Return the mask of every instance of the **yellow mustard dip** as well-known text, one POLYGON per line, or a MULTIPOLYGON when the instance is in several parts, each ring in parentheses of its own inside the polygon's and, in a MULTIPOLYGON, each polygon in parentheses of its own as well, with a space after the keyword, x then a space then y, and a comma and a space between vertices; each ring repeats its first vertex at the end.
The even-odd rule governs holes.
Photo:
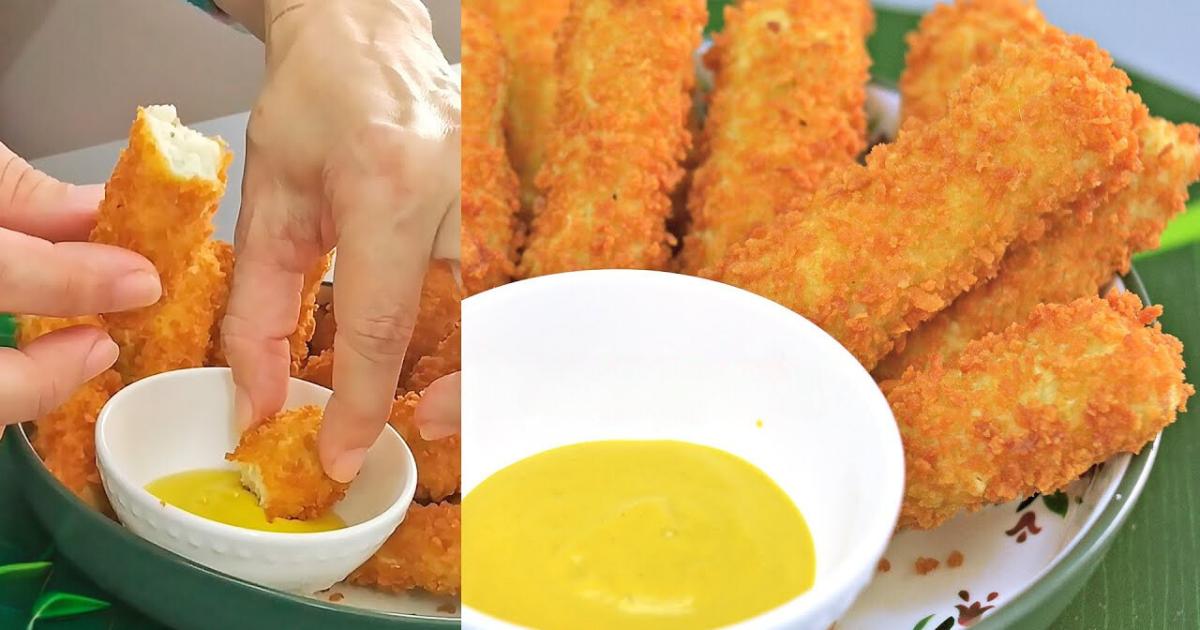
POLYGON ((284 533, 309 533, 329 531, 345 528, 345 524, 336 514, 330 513, 317 519, 303 521, 277 518, 269 521, 254 494, 243 488, 238 471, 213 469, 187 471, 166 476, 148 484, 145 489, 161 501, 207 519, 248 529, 284 533))
POLYGON ((677 441, 598 441, 567 446, 537 454, 497 472, 471 491, 463 500, 463 603, 494 617, 536 629, 651 629, 712 628, 742 621, 783 604, 812 587, 815 571, 815 550, 803 516, 786 494, 757 467, 723 450, 677 441))

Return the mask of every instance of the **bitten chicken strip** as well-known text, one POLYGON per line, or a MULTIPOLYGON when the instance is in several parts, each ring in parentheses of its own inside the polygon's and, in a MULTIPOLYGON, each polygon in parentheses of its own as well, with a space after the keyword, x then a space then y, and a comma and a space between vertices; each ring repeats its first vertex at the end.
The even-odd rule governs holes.
POLYGON ((1082 298, 1066 305, 1039 305, 1026 321, 970 343, 952 366, 942 366, 939 360, 925 370, 911 370, 897 380, 882 385, 902 434, 906 463, 906 491, 898 526, 931 529, 962 511, 1060 489, 1094 465, 1120 453, 1137 453, 1182 411, 1194 389, 1185 382, 1181 343, 1152 323, 1161 311, 1160 307, 1143 308, 1136 295, 1111 293, 1108 298, 1082 298))
POLYGON ((948 114, 931 123, 903 125, 895 142, 874 148, 863 167, 849 166, 822 184, 807 203, 760 228, 754 237, 734 247, 722 262, 705 272, 707 276, 758 293, 799 312, 835 337, 870 370, 909 331, 947 306, 958 295, 994 274, 1005 251, 1015 242, 1042 235, 1046 220, 1086 211, 1127 183, 1129 174, 1139 166, 1135 124, 1146 112, 1137 98, 1126 91, 1130 81, 1093 42, 1049 28, 1034 46, 1005 45, 994 62, 970 70, 952 95, 948 114))
MULTIPOLYGON (((531 214, 536 196, 535 179, 543 163, 555 119, 555 52, 557 48, 556 34, 568 11, 570 0, 469 0, 463 5, 487 14, 500 36, 509 63, 507 100, 505 114, 505 126, 509 156, 520 180, 522 215, 527 219, 531 214)), ((467 61, 468 73, 472 64, 467 61)))
POLYGON ((465 70, 463 82, 462 203, 462 275, 467 294, 474 294, 508 282, 515 271, 518 198, 518 182, 506 155, 503 121, 508 66, 499 37, 486 16, 465 6, 462 10, 462 53, 465 70))
POLYGON ((180 124, 173 106, 140 107, 128 140, 108 183, 90 241, 132 249, 152 261, 160 276, 164 294, 158 303, 144 309, 106 315, 107 328, 122 350, 117 367, 126 383, 170 369, 202 366, 208 351, 215 312, 210 297, 221 274, 219 261, 207 244, 213 230, 212 219, 225 189, 226 171, 233 156, 220 139, 209 138, 180 124))
POLYGON ((535 214, 530 238, 520 264, 519 275, 527 277, 581 269, 614 268, 662 269, 666 266, 674 240, 664 225, 672 209, 670 195, 683 177, 682 163, 691 141, 687 127, 694 73, 693 58, 707 17, 704 0, 576 0, 562 27, 557 72, 556 124, 547 159, 536 182, 544 197, 535 214))
POLYGON ((709 56, 715 77, 702 142, 703 161, 693 176, 688 202, 692 223, 681 253, 681 271, 692 274, 719 261, 732 244, 744 240, 755 227, 800 204, 832 170, 850 165, 866 147, 866 117, 864 107, 870 62, 865 40, 873 28, 873 13, 867 0, 747 0, 726 9, 724 31, 714 39, 715 48, 709 56))

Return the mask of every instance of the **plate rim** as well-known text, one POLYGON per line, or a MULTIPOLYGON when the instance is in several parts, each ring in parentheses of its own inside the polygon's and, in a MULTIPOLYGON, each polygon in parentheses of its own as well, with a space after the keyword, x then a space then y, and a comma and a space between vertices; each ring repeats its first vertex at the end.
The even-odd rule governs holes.
MULTIPOLYGON (((426 628, 460 628, 461 618, 404 613, 390 613, 361 608, 345 606, 264 587, 223 573, 197 563, 138 537, 122 525, 83 502, 58 481, 44 464, 32 446, 27 429, 31 422, 24 422, 9 428, 5 433, 14 433, 13 446, 17 466, 30 469, 43 485, 49 486, 59 499, 67 501, 83 514, 88 526, 106 529, 113 535, 127 538, 130 544, 164 561, 204 575, 210 579, 226 582, 261 597, 284 601, 293 606, 319 609, 324 612, 344 617, 349 621, 355 619, 426 628)), ((30 508, 51 539, 57 543, 56 533, 42 522, 41 512, 27 499, 30 508)), ((95 582, 97 578, 89 567, 75 562, 79 570, 95 582)), ((162 623, 134 602, 126 601, 127 605, 162 623)), ((35 484, 27 482, 20 484, 22 495, 35 489, 35 484)))

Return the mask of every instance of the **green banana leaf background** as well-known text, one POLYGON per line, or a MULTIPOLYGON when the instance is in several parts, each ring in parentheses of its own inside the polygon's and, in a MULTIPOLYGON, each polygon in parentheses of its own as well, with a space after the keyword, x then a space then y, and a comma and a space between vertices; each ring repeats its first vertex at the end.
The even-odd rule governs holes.
MULTIPOLYGON (((1166 431, 1156 466, 1138 505, 1096 573, 1053 626, 1067 630, 1200 628, 1200 601, 1195 597, 1200 584, 1200 465, 1200 402, 1193 402, 1193 409, 1166 431)), ((163 627, 109 596, 60 556, 21 498, 17 484, 21 483, 8 449, 0 448, 0 581, 0 629, 113 630, 158 630, 163 627)), ((1154 301, 1164 305, 1163 327, 1184 341, 1190 383, 1200 379, 1200 188, 1193 185, 1190 211, 1170 224, 1160 250, 1139 256, 1134 264, 1154 301)), ((876 81, 894 85, 903 67, 905 47, 902 35, 916 26, 918 17, 909 13, 879 9, 875 33, 869 43, 874 62, 873 74, 876 81)), ((1178 122, 1200 123, 1200 102, 1131 71, 1134 86, 1154 113, 1178 122)), ((723 23, 722 10, 729 0, 709 0, 711 32, 719 31, 723 23)), ((14 344, 13 319, 0 314, 0 347, 14 344)))

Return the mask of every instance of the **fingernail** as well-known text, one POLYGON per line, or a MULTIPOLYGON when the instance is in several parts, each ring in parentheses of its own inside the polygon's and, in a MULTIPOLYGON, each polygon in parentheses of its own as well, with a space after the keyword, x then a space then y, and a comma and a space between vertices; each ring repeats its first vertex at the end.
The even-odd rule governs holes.
POLYGON ((365 459, 367 452, 367 448, 354 448, 346 451, 336 457, 333 464, 327 472, 332 480, 342 483, 347 483, 354 480, 361 468, 365 459))
POLYGON ((105 192, 104 184, 96 184, 94 185, 73 185, 68 187, 67 192, 63 201, 65 205, 73 209, 91 212, 95 212, 103 199, 105 192))
POLYGON ((118 280, 113 288, 113 297, 116 304, 124 308, 137 308, 151 305, 157 302, 161 296, 162 289, 159 277, 155 274, 144 271, 135 271, 127 274, 118 280))
POLYGON ((110 338, 104 337, 94 344, 84 361, 84 370, 87 375, 88 381, 114 365, 119 355, 119 347, 110 338))
POLYGON ((252 402, 247 392, 240 387, 235 388, 234 405, 234 417, 235 425, 239 433, 249 427, 253 422, 253 407, 252 402))
POLYGON ((449 437, 453 435, 457 432, 457 428, 451 425, 440 423, 432 423, 420 426, 419 431, 422 438, 427 441, 434 441, 449 437))

